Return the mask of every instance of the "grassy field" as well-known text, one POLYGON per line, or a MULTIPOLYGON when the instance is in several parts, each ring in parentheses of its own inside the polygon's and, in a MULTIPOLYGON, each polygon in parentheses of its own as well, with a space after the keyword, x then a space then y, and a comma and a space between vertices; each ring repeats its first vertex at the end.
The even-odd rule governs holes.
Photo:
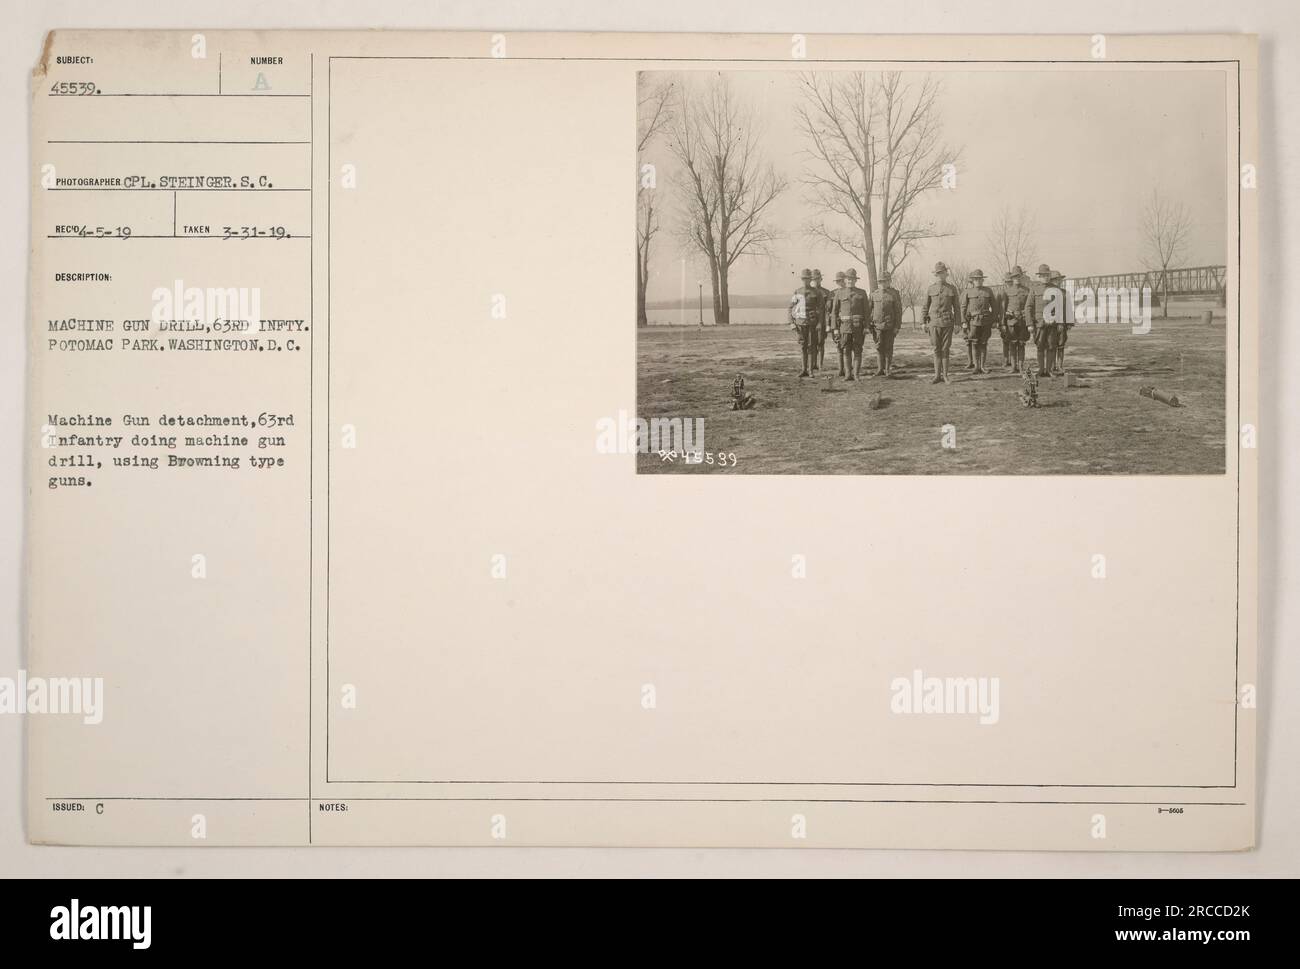
MULTIPOLYGON (((783 326, 651 327, 638 330, 638 417, 704 418, 704 450, 736 454, 736 467, 663 461, 657 454, 637 455, 640 473, 879 474, 1205 474, 1225 471, 1225 326, 1221 314, 1207 325, 1199 317, 1154 319, 1150 333, 1138 337, 1121 325, 1080 325, 1071 329, 1065 369, 1086 385, 1066 388, 1063 378, 1040 378, 1038 410, 1023 407, 1017 397, 1022 378, 1001 371, 1001 345, 995 333, 990 344, 990 375, 967 375, 965 345, 954 339, 951 384, 933 385, 928 341, 920 328, 906 322, 895 346, 895 376, 850 383, 821 376, 799 379, 799 352, 792 331, 783 326), (752 411, 730 411, 731 381, 739 373, 758 402, 752 411), (1179 395, 1177 409, 1138 394, 1144 384, 1179 395), (956 449, 941 448, 941 428, 948 423, 956 428, 956 449), (868 409, 869 398, 880 392, 880 409, 868 409)), ((833 344, 827 346, 827 369, 838 370, 833 344)), ((863 366, 875 368, 875 358, 868 340, 863 366)))

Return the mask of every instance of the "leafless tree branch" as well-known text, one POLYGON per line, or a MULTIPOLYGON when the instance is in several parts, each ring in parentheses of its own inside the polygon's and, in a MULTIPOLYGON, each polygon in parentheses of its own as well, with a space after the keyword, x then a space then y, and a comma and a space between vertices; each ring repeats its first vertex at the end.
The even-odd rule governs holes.
POLYGON ((801 181, 808 204, 828 218, 811 220, 804 228, 806 234, 835 246, 865 265, 870 288, 875 286, 879 269, 898 267, 921 241, 949 235, 952 231, 917 215, 917 201, 941 185, 949 166, 958 163, 960 152, 943 142, 938 106, 941 83, 929 74, 913 80, 899 71, 870 75, 863 71, 840 74, 802 73, 795 76, 798 98, 795 110, 796 127, 804 137, 811 166, 801 181))
POLYGON ((685 243, 703 255, 710 269, 715 324, 729 324, 729 273, 740 258, 769 254, 779 234, 768 216, 771 206, 787 187, 787 182, 763 156, 759 147, 761 131, 757 110, 737 98, 725 75, 718 74, 692 85, 681 85, 668 136, 668 147, 679 163, 676 185, 679 202, 678 234, 685 243))

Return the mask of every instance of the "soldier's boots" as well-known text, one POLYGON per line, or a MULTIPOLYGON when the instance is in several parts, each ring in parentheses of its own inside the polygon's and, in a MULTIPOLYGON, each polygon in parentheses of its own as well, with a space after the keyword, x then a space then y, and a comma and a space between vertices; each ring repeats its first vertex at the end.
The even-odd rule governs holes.
POLYGON ((986 373, 984 366, 987 350, 977 346, 975 350, 975 375, 982 375, 986 373))
POLYGON ((974 343, 967 343, 968 357, 968 362, 966 370, 970 371, 976 368, 974 343))
POLYGON ((945 383, 950 382, 950 352, 945 352, 943 355, 943 379, 945 383))
POLYGON ((872 376, 886 376, 886 359, 883 351, 877 351, 877 355, 878 367, 872 376))
POLYGON ((1040 347, 1037 352, 1037 359, 1038 365, 1037 376, 1041 377, 1045 377, 1049 376, 1046 363, 1047 351, 1040 347))

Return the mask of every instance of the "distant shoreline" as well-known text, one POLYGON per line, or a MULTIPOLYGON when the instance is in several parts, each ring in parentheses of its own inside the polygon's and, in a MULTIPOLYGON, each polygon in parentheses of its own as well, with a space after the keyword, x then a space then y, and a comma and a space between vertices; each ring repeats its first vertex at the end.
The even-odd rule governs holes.
MULTIPOLYGON (((789 305, 790 295, 767 294, 765 295, 738 295, 730 297, 731 310, 744 309, 783 309, 789 305)), ((684 303, 674 300, 650 302, 646 304, 647 311, 698 312, 700 305, 698 300, 687 299, 684 303)), ((711 300, 703 304, 706 313, 711 314, 713 310, 713 305, 711 300)))
POLYGON ((730 327, 743 326, 757 326, 788 327, 787 323, 764 321, 755 321, 733 320, 730 324, 719 325, 707 320, 702 324, 697 321, 688 323, 674 322, 663 322, 650 320, 643 329, 653 327, 690 329, 711 328, 726 329, 730 327))

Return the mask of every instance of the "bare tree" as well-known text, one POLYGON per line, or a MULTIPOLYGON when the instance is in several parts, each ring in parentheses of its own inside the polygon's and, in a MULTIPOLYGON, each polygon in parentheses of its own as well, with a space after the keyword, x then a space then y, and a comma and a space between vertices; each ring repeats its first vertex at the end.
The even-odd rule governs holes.
POLYGON ((948 281, 954 285, 960 294, 967 286, 969 274, 973 269, 962 262, 951 262, 947 264, 949 272, 948 281))
POLYGON ((899 292, 904 307, 910 310, 912 323, 916 323, 916 306, 923 300, 927 286, 913 267, 903 267, 892 272, 892 284, 899 292))
POLYGON ((921 241, 951 235, 951 231, 917 215, 916 204, 923 195, 941 186, 949 165, 955 165, 961 153, 943 142, 938 104, 942 84, 929 74, 910 80, 901 71, 870 75, 865 72, 803 73, 795 78, 800 97, 795 109, 796 125, 808 141, 807 151, 815 163, 803 179, 810 204, 824 216, 805 225, 805 232, 840 249, 866 266, 869 287, 876 288, 878 269, 897 269, 921 241))
POLYGON ((646 162, 647 149, 672 121, 673 83, 667 80, 651 81, 643 72, 637 76, 638 103, 637 108, 637 211, 636 220, 637 292, 637 327, 647 326, 646 295, 648 283, 651 243, 659 228, 659 209, 656 193, 656 173, 654 167, 646 162))
POLYGON ((669 148, 680 163, 677 179, 682 206, 679 230, 685 242, 703 255, 709 266, 715 325, 726 325, 730 323, 729 274, 732 267, 742 257, 767 254, 778 233, 768 218, 769 208, 788 183, 761 154, 758 111, 738 99, 726 77, 718 73, 692 87, 682 86, 669 136, 669 148))
POLYGON ((1160 272, 1162 318, 1168 318, 1169 270, 1185 257, 1192 224, 1190 215, 1182 202, 1175 202, 1161 195, 1158 189, 1154 189, 1141 214, 1141 231, 1147 246, 1145 261, 1147 269, 1160 272))
POLYGON ((1033 216, 1023 204, 1017 211, 1007 204, 1002 207, 990 226, 986 236, 986 250, 993 269, 999 279, 1014 266, 1026 267, 1035 261, 1037 247, 1036 228, 1033 216))

